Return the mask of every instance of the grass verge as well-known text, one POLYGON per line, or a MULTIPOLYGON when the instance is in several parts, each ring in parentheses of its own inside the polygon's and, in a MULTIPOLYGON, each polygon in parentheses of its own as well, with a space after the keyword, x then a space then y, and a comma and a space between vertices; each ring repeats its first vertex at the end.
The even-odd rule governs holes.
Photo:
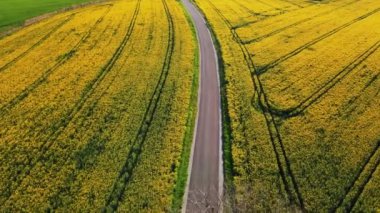
POLYGON ((180 164, 177 171, 177 175, 176 184, 173 191, 173 197, 171 209, 171 212, 180 212, 182 207, 183 200, 187 182, 188 176, 188 169, 191 151, 194 133, 195 124, 196 120, 198 104, 199 73, 199 50, 198 41, 195 28, 192 20, 186 9, 184 8, 183 4, 179 0, 179 4, 180 4, 185 14, 187 20, 190 25, 191 30, 194 42, 196 43, 195 55, 193 65, 193 69, 194 71, 192 85, 190 101, 188 112, 187 122, 186 129, 183 141, 183 147, 181 155, 180 164))

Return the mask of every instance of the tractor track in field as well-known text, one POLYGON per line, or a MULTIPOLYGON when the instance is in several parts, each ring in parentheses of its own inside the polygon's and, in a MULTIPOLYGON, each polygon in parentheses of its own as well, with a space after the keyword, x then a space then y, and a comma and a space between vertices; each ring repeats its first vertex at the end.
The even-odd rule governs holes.
MULTIPOLYGON (((90 115, 97 106, 100 100, 101 99, 106 95, 112 85, 114 81, 117 76, 115 75, 98 97, 90 103, 90 105, 82 114, 87 116, 90 115)), ((58 191, 53 194, 48 198, 53 200, 56 198, 60 199, 59 198, 62 193, 67 193, 67 192, 72 190, 72 185, 70 184, 68 185, 60 186, 58 191)), ((58 171, 59 173, 70 161, 71 163, 70 158, 74 157, 72 155, 68 155, 64 158, 63 162, 65 162, 58 171)), ((76 179, 78 174, 79 173, 71 172, 69 176, 69 180, 76 179)), ((54 205, 52 205, 52 209, 55 210, 61 207, 58 203, 54 203, 54 205)), ((82 120, 79 126, 76 127, 84 127, 82 126, 84 119, 85 118, 78 118, 78 120, 82 120)), ((123 116, 121 116, 116 119, 112 121, 115 122, 123 119, 123 116)), ((128 59, 130 55, 127 55, 125 61, 124 59, 124 65, 128 59)), ((49 153, 44 153, 47 154, 46 158, 49 158, 49 153)), ((133 88, 134 83, 132 83, 131 88, 133 88)), ((120 26, 121 22, 117 25, 120 26)), ((105 128, 108 128, 106 124, 105 128)), ((88 147, 88 144, 84 145, 88 147)), ((78 149, 75 153, 79 151, 78 149)), ((130 93, 130 90, 127 92, 130 93)), ((106 31, 105 29, 103 33, 106 31)), ((100 128, 104 127, 104 126, 100 127, 100 128)))
MULTIPOLYGON (((283 109, 277 108, 272 104, 270 102, 269 105, 273 114, 282 118, 288 118, 297 116, 304 112, 308 108, 318 101, 322 97, 335 86, 344 79, 354 70, 359 66, 368 58, 380 48, 380 39, 368 49, 362 53, 358 56, 335 75, 323 85, 315 91, 309 96, 303 100, 296 106, 283 109)), ((265 109, 268 110, 268 108, 265 109)))
MULTIPOLYGON (((261 4, 269 7, 272 8, 272 11, 279 11, 281 15, 282 14, 288 12, 290 11, 288 11, 278 7, 276 7, 262 0, 257 0, 257 2, 261 3, 261 4)), ((246 6, 245 8, 247 8, 249 10, 246 6)), ((237 0, 236 2, 238 2, 237 0)))
POLYGON ((76 13, 72 14, 57 25, 50 31, 44 36, 25 51, 11 60, 1 67, 0 68, 0 73, 4 71, 12 65, 21 59, 29 53, 34 49, 39 46, 45 41, 54 33, 63 26, 71 20, 76 14, 74 14, 76 13))
POLYGON ((304 8, 306 7, 299 4, 292 2, 294 1, 288 0, 281 0, 279 1, 285 2, 298 7, 300 8, 304 8))
POLYGON ((250 54, 245 46, 241 41, 239 36, 236 31, 231 28, 232 26, 230 23, 212 2, 209 0, 208 1, 213 8, 218 14, 229 28, 234 39, 239 45, 243 54, 251 75, 253 86, 255 90, 255 93, 258 97, 260 107, 261 106, 264 118, 265 118, 271 142, 276 158, 277 164, 281 178, 285 188, 286 193, 291 204, 295 204, 299 206, 301 211, 306 211, 304 206, 303 199, 302 195, 299 189, 299 187, 292 170, 291 165, 286 153, 278 127, 273 114, 269 105, 267 95, 266 95, 257 71, 250 54))
POLYGON ((270 7, 275 10, 283 10, 281 9, 276 7, 262 0, 255 0, 258 2, 262 4, 263 5, 270 7))
POLYGON ((85 103, 87 99, 91 96, 94 91, 100 84, 105 77, 113 67, 118 60, 126 45, 133 31, 137 16, 140 8, 140 4, 141 0, 138 1, 138 2, 131 21, 126 33, 123 39, 118 47, 108 62, 103 67, 98 74, 85 88, 80 96, 81 98, 67 114, 58 122, 54 126, 55 131, 50 134, 47 140, 42 144, 41 148, 41 154, 37 156, 37 158, 29 160, 27 169, 17 176, 17 185, 13 188, 11 193, 0 205, 0 206, 4 204, 11 196, 14 191, 18 189, 22 182, 34 167, 41 159, 41 158, 51 146, 53 142, 64 130, 73 119, 77 113, 81 110, 85 103), (18 177, 23 176, 20 178, 18 177))
POLYGON ((76 45, 62 57, 52 66, 46 70, 44 72, 41 76, 32 83, 25 88, 22 92, 12 99, 7 103, 0 107, 0 117, 4 116, 6 113, 23 100, 32 92, 39 87, 42 83, 46 81, 51 74, 61 66, 63 65, 70 60, 75 53, 90 36, 93 30, 101 23, 104 18, 109 12, 111 8, 110 6, 106 11, 96 22, 82 38, 78 41, 76 45))
POLYGON ((139 157, 142 151, 143 146, 148 132, 157 108, 158 103, 160 100, 161 94, 166 82, 166 80, 170 70, 171 61, 175 43, 174 36, 175 33, 173 20, 168 7, 166 0, 162 0, 164 8, 168 23, 168 42, 165 57, 160 76, 151 98, 148 105, 147 109, 143 117, 142 122, 139 128, 134 140, 132 142, 130 150, 117 178, 114 183, 112 187, 111 193, 108 195, 104 209, 105 212, 107 208, 108 210, 116 211, 118 207, 127 186, 133 174, 133 171, 139 161, 139 157))
MULTIPOLYGON (((249 8, 238 1, 233 1, 237 4, 242 8, 248 13, 254 17, 257 17, 257 20, 249 21, 241 24, 237 24, 231 28, 236 29, 241 28, 248 25, 248 23, 251 24, 260 22, 265 20, 269 18, 275 17, 281 15, 291 12, 292 11, 280 10, 279 10, 280 12, 276 14, 264 14, 270 12, 270 10, 263 11, 257 12, 254 11, 249 8)), ((274 10, 278 10, 279 9, 273 8, 274 10)))
MULTIPOLYGON (((233 2, 237 4, 242 8, 248 13, 253 16, 258 17, 262 17, 258 19, 261 20, 262 20, 262 19, 275 16, 276 15, 268 15, 264 13, 270 12, 270 10, 260 11, 261 12, 256 12, 244 5, 240 2, 239 1, 235 1, 233 2)), ((236 28, 236 27, 237 26, 233 27, 236 28)))
MULTIPOLYGON (((47 27, 51 24, 52 25, 54 25, 54 23, 60 21, 58 20, 64 19, 64 18, 69 16, 68 14, 67 16, 56 18, 58 19, 53 19, 42 24, 38 27, 29 31, 28 34, 32 34, 38 32, 47 27)), ((23 37, 23 35, 18 35, 14 38, 13 38, 6 42, 1 45, 1 47, 3 46, 7 46, 12 44, 13 43, 17 43, 17 39, 19 39, 23 37)), ((4 52, 0 54, 0 58, 1 57, 6 54, 8 53, 6 52, 4 52)), ((8 36, 2 37, 0 35, 0 42, 3 38, 4 39, 8 36)), ((43 34, 39 40, 46 35, 45 33, 44 36, 43 34)), ((36 44, 38 42, 37 40, 36 44)))
MULTIPOLYGON (((260 12, 255 12, 250 9, 239 2, 238 1, 234 1, 240 6, 243 8, 249 13, 254 16, 261 16, 263 17, 256 20, 248 21, 244 23, 238 24, 232 27, 231 29, 235 29, 235 30, 249 26, 253 24, 261 22, 266 20, 267 19, 276 17, 282 15, 290 13, 302 9, 313 6, 312 4, 309 5, 305 7, 291 10, 282 10, 279 8, 271 7, 275 10, 280 11, 280 12, 276 14, 268 15, 262 14, 265 13, 270 12, 270 10, 268 10, 260 12)), ((243 42, 249 42, 250 40, 246 41, 243 42)))
POLYGON ((373 174, 379 166, 380 162, 380 139, 376 144, 374 148, 369 155, 365 160, 355 177, 351 183, 348 187, 346 187, 345 193, 339 200, 335 206, 328 211, 330 212, 336 212, 339 208, 343 208, 343 212, 351 212, 357 201, 364 190, 365 187, 371 179, 373 174), (348 196, 353 192, 353 196, 348 196))
MULTIPOLYGON (((49 196, 49 200, 52 200, 59 199, 60 195, 65 193, 72 192, 72 185, 71 180, 77 180, 79 173, 77 172, 72 171, 69 175, 67 175, 68 179, 67 177, 65 184, 67 185, 61 185, 53 195, 49 196)), ((117 76, 114 76, 110 82, 102 92, 90 105, 83 113, 86 117, 84 118, 82 117, 77 119, 81 121, 79 126, 76 127, 78 128, 83 128, 84 119, 87 118, 89 114, 92 114, 93 110, 97 107, 99 102, 107 93, 112 85, 114 81, 117 76)), ((62 162, 65 164, 61 165, 61 166, 57 172, 61 172, 63 168, 70 163, 74 162, 72 161, 78 161, 73 157, 76 154, 72 155, 68 154, 69 155, 66 155, 62 162)), ((84 147, 88 147, 91 142, 87 143, 86 143, 82 149, 74 150, 71 151, 74 153, 78 153, 87 148, 84 147)), ((52 205, 52 210, 55 210, 61 207, 59 203, 54 203, 54 205, 52 205)), ((123 119, 125 117, 121 116, 120 116, 113 120, 114 124, 115 123, 123 119)), ((107 124, 103 124, 103 125, 98 128, 100 129, 107 129, 108 125, 107 124)), ((49 154, 48 152, 47 154, 48 156, 45 158, 49 158, 49 154)), ((130 90, 126 92, 130 94, 130 90)), ((101 144, 106 144, 106 141, 101 144)), ((96 158, 98 157, 97 155, 96 158)))
POLYGON ((360 21, 364 20, 374 14, 375 14, 380 11, 380 8, 375 9, 370 12, 360 16, 336 28, 312 40, 299 47, 288 53, 274 60, 263 66, 259 67, 258 66, 257 75, 261 75, 265 73, 270 69, 273 68, 283 62, 297 55, 306 49, 316 44, 346 28, 360 21))
MULTIPOLYGON (((43 74, 43 75, 31 84, 18 95, 9 102, 6 104, 0 107, 0 118, 3 116, 10 110, 27 97, 31 92, 39 87, 42 83, 46 81, 50 74, 51 74, 60 66, 66 63, 71 57, 62 57, 58 62, 46 71, 43 74)), ((89 30, 78 42, 69 52, 70 53, 75 53, 75 49, 76 51, 90 35, 92 30, 99 24, 104 17, 109 11, 109 9, 102 17, 97 20, 97 21, 89 30)), ((6 154, 0 157, 0 161, 1 161, 6 158, 7 158, 10 153, 6 153, 6 154)), ((12 150, 14 147, 10 149, 12 150)))
MULTIPOLYGON (((322 17, 322 16, 330 14, 336 11, 351 5, 355 3, 357 3, 357 1, 355 0, 343 5, 337 7, 332 9, 315 15, 298 21, 280 28, 270 32, 270 33, 247 40, 242 40, 243 44, 248 44, 255 43, 278 34, 288 29, 295 27, 299 25, 315 19, 315 18, 322 17)), ((241 27, 245 27, 250 25, 255 23, 248 23, 241 27)))
MULTIPOLYGON (((62 26, 55 26, 49 33, 44 36, 29 48, 1 67, 0 68, 0 73, 4 71, 12 65, 21 59, 34 49, 39 46, 45 41, 55 32, 61 27, 69 21, 76 15, 86 11, 87 9, 80 11, 71 13, 70 15, 65 16, 66 18, 67 16, 69 20, 66 21, 64 20, 65 23, 62 23, 62 26), (57 29, 54 28, 58 27, 57 28, 57 29)), ((42 26, 36 29, 32 30, 32 32, 35 31, 39 30, 54 22, 58 22, 58 20, 63 19, 64 19, 64 17, 54 21, 48 22, 46 23, 42 26)), ((102 5, 98 5, 95 7, 113 6, 113 4, 103 4, 102 5)), ((12 42, 12 39, 11 41, 9 41, 5 44, 12 42)), ((2 39, 0 36, 0 40, 2 39)))

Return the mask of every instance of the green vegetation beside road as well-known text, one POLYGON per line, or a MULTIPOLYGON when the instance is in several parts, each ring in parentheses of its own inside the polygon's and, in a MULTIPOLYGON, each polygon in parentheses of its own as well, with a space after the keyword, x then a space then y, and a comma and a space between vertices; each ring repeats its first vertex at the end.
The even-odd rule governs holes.
POLYGON ((63 8, 82 3, 92 1, 90 0, 0 0, 0 31, 3 31, 15 26, 23 24, 25 20, 47 13, 55 11, 63 8))

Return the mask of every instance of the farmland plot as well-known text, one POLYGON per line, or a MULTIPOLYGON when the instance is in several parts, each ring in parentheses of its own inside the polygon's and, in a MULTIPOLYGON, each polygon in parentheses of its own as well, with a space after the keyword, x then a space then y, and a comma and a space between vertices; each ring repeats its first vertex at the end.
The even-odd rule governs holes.
POLYGON ((157 1, 147 0, 120 1, 101 3, 59 14, 28 27, 0 40, 0 154, 0 205, 2 209, 14 211, 25 210, 31 211, 62 210, 85 210, 158 211, 170 210, 173 200, 173 192, 178 174, 186 128, 192 117, 190 104, 196 81, 196 43, 189 23, 179 2, 168 0, 157 1))
POLYGON ((380 160, 380 116, 378 109, 380 102, 380 2, 367 0, 359 1, 342 0, 322 1, 311 1, 285 0, 257 1, 197 0, 196 3, 207 18, 220 46, 221 59, 223 63, 223 81, 225 96, 224 111, 227 115, 225 129, 230 134, 225 134, 225 169, 227 190, 232 208, 242 211, 255 209, 260 211, 269 209, 279 211, 297 209, 308 211, 375 211, 380 208, 379 164, 380 160))

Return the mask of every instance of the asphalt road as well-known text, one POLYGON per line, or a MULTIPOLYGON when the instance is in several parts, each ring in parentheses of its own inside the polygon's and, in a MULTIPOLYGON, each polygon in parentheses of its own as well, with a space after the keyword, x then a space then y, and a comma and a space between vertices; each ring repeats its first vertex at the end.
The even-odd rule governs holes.
POLYGON ((203 17, 195 6, 188 0, 182 0, 185 6, 193 20, 197 33, 200 51, 200 81, 197 122, 189 168, 190 176, 185 194, 184 207, 184 212, 217 212, 221 211, 221 199, 223 178, 221 152, 221 108, 219 86, 218 65, 215 48, 209 30, 203 17))

